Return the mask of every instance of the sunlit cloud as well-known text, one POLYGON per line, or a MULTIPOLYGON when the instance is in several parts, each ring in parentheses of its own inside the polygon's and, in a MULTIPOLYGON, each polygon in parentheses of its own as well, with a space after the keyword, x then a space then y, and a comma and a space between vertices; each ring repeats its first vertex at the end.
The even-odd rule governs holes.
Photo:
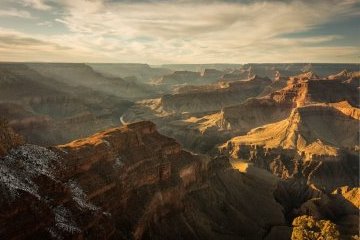
MULTIPOLYGON (((167 63, 172 62, 278 62, 301 61, 320 61, 324 62, 339 61, 356 61, 356 57, 360 55, 358 46, 341 46, 341 42, 350 37, 335 33, 315 36, 307 35, 287 38, 288 34, 307 32, 322 24, 351 17, 355 18, 359 17, 358 1, 351 0, 341 1, 240 1, 233 0, 215 1, 198 0, 194 1, 183 0, 163 1, 146 0, 138 1, 114 0, 61 0, 57 1, 49 0, 20 0, 34 8, 43 10, 51 16, 54 11, 52 19, 43 19, 35 24, 41 27, 53 28, 54 23, 64 26, 67 31, 61 31, 50 36, 36 34, 36 39, 43 39, 56 45, 72 48, 72 55, 79 53, 78 59, 91 53, 100 61, 167 63), (336 41, 340 43, 330 45, 336 41), (298 56, 293 55, 298 52, 298 56)), ((89 61, 88 57, 82 61, 89 61)))
POLYGON ((40 39, 36 38, 14 31, 0 28, 0 46, 4 48, 15 48, 18 50, 24 49, 33 50, 45 50, 43 49, 52 50, 58 50, 71 49, 68 47, 62 46, 53 42, 40 39))

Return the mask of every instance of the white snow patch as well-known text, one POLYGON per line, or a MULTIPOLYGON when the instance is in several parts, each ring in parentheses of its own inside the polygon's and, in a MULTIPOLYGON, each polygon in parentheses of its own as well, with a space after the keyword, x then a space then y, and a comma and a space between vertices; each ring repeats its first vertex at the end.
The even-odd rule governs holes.
POLYGON ((74 223, 73 217, 70 211, 63 206, 61 205, 58 206, 54 208, 55 220, 55 226, 60 229, 66 232, 73 233, 71 234, 81 232, 81 230, 77 227, 75 221, 74 223))
POLYGON ((69 187, 71 191, 73 200, 78 204, 81 209, 85 209, 92 210, 94 211, 99 209, 98 207, 88 202, 87 197, 87 196, 76 182, 72 180, 70 180, 67 184, 69 187))
POLYGON ((34 145, 27 144, 11 150, 9 154, 0 160, 0 188, 7 192, 10 199, 16 198, 19 194, 19 190, 21 190, 29 193, 40 199, 40 195, 38 193, 38 186, 33 181, 34 178, 39 176, 44 175, 52 179, 56 179, 53 173, 59 166, 59 157, 52 151, 46 148, 34 145))
POLYGON ((29 193, 33 195, 37 198, 40 199, 40 197, 38 193, 38 186, 34 183, 28 178, 22 178, 21 174, 18 174, 15 170, 10 168, 6 165, 0 164, 0 184, 2 188, 6 188, 4 190, 8 192, 9 196, 10 199, 14 199, 19 196, 18 190, 21 190, 29 193))
POLYGON ((122 157, 120 156, 116 158, 113 165, 113 168, 120 168, 125 165, 124 164, 122 161, 122 157))

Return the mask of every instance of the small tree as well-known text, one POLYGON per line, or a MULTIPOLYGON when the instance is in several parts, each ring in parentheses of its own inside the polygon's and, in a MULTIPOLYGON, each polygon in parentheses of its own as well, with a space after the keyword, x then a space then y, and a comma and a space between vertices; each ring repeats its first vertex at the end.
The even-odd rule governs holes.
POLYGON ((311 216, 304 215, 298 217, 294 219, 292 224, 293 226, 293 230, 291 238, 293 240, 336 240, 340 239, 340 235, 337 225, 328 220, 318 220, 311 216))

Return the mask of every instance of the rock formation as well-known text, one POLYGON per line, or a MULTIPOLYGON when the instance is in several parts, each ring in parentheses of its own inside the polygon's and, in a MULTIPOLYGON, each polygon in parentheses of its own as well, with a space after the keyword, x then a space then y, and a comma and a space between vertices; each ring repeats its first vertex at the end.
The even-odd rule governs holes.
POLYGON ((202 112, 218 110, 224 107, 239 103, 250 97, 254 97, 261 93, 265 86, 269 85, 271 82, 269 79, 256 76, 246 81, 223 82, 219 83, 216 89, 206 89, 187 93, 164 95, 161 99, 162 106, 165 111, 174 112, 202 112))
MULTIPOLYGON (((350 190, 356 192, 352 193, 336 189, 344 189, 344 186, 357 189, 359 181, 358 173, 359 169, 358 155, 359 143, 359 127, 358 109, 345 102, 332 104, 312 104, 296 108, 292 112, 289 118, 281 121, 256 128, 250 131, 245 135, 233 138, 221 147, 222 151, 229 152, 232 158, 250 161, 256 166, 266 169, 282 179, 274 195, 284 208, 286 217, 291 222, 293 218, 305 215, 309 215, 315 217, 317 221, 321 219, 326 219, 336 224, 336 227, 344 238, 357 235, 358 229, 358 207, 355 203, 344 200, 344 196, 351 198, 359 190, 350 190)), ((306 234, 298 221, 303 218, 296 218, 293 223, 294 227, 293 239, 300 239, 298 234, 306 234)))
POLYGON ((354 158, 359 147, 358 138, 358 126, 359 120, 338 110, 334 106, 317 104, 294 109, 290 117, 282 121, 253 129, 247 134, 232 139, 222 146, 222 149, 229 151, 234 158, 249 159, 277 174, 279 177, 288 178, 298 171, 300 166, 308 168, 308 172, 303 172, 308 178, 308 183, 314 184, 319 188, 331 190, 335 187, 346 185, 356 186, 358 179, 355 169, 358 164, 354 158), (336 171, 331 181, 327 180, 327 173, 331 174, 331 171, 336 171))
POLYGON ((1 238, 12 239, 44 238, 50 239, 189 239, 259 239, 266 236, 272 227, 285 226, 285 220, 280 207, 272 195, 273 187, 260 179, 242 174, 236 170, 231 169, 227 159, 221 157, 212 159, 184 151, 176 141, 161 135, 157 132, 154 124, 150 122, 139 122, 119 128, 110 129, 89 137, 47 149, 39 146, 26 144, 12 149, 0 161, 1 178, 0 183, 1 238))
MULTIPOLYGON (((314 104, 294 109, 289 118, 276 123, 263 126, 252 130, 246 135, 234 138, 228 144, 235 144, 236 146, 247 145, 253 145, 262 146, 267 149, 271 149, 279 147, 286 149, 296 149, 300 155, 303 155, 305 160, 320 156, 339 156, 339 148, 357 149, 358 145, 358 137, 356 133, 358 128, 358 120, 356 115, 350 110, 347 115, 331 105, 319 104, 314 104)), ((358 111, 356 108, 348 107, 353 109, 354 112, 358 111)))

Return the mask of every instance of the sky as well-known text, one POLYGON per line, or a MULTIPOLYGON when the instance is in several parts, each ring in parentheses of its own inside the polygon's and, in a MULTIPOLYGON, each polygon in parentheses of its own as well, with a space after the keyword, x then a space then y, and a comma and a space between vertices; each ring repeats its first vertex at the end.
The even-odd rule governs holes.
POLYGON ((130 62, 156 64, 187 63, 222 63, 307 62, 360 63, 360 0, 251 0, 87 0, 0 0, 0 61, 79 62, 130 62))

